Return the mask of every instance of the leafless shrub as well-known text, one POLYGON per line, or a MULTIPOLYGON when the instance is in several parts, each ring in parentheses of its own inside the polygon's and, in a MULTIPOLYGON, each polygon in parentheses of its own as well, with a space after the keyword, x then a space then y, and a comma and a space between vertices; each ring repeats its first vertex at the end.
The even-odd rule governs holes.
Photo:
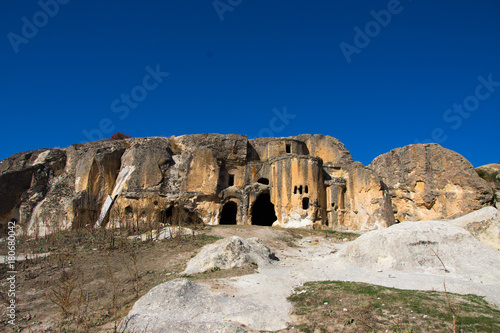
POLYGON ((67 270, 62 270, 61 276, 59 280, 55 285, 51 287, 52 294, 49 295, 49 299, 60 308, 62 317, 65 318, 72 313, 72 309, 75 304, 75 297, 73 297, 73 293, 77 286, 77 274, 74 268, 67 270))
POLYGON ((106 284, 111 290, 111 312, 111 316, 115 318, 114 323, 114 332, 118 331, 117 330, 117 323, 116 316, 120 307, 119 305, 118 298, 119 282, 116 278, 108 262, 106 266, 106 284))
POLYGON ((128 262, 125 262, 125 267, 128 273, 129 277, 130 282, 131 280, 133 288, 135 297, 136 300, 139 296, 139 279, 138 264, 137 266, 138 261, 137 254, 133 246, 129 244, 126 248, 126 252, 129 260, 128 262))

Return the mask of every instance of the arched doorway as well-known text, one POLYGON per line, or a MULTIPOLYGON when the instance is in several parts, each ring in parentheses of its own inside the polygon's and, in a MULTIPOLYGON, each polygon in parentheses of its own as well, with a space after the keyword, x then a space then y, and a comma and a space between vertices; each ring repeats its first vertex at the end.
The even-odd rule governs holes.
POLYGON ((236 218, 237 216, 237 204, 232 201, 228 201, 223 207, 220 218, 219 224, 224 225, 233 225, 237 224, 236 218))
POLYGON ((277 219, 275 212, 274 206, 271 202, 269 193, 263 193, 258 196, 253 205, 252 210, 252 224, 254 225, 271 226, 277 219))

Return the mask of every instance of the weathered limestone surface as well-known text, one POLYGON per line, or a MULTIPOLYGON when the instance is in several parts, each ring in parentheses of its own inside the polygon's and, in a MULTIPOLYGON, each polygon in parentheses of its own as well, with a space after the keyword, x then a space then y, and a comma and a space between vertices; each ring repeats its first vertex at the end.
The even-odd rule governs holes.
POLYGON ((377 173, 388 187, 393 202, 396 219, 401 221, 410 220, 424 220, 450 218, 458 217, 492 203, 493 197, 493 192, 489 184, 478 176, 472 165, 462 156, 437 144, 416 144, 393 150, 374 159, 369 167, 377 173))
POLYGON ((146 189, 157 190, 162 183, 165 172, 172 162, 172 153, 170 149, 170 144, 168 138, 153 138, 149 139, 136 139, 130 142, 130 147, 125 151, 121 157, 121 165, 126 166, 135 166, 137 172, 133 172, 131 177, 126 184, 124 189, 129 192, 133 192, 142 191, 146 189))
POLYGON ((0 162, 0 221, 5 232, 6 222, 13 219, 17 221, 29 221, 32 216, 34 208, 43 203, 50 194, 53 188, 58 186, 57 182, 52 181, 57 177, 61 177, 64 173, 66 162, 66 153, 62 150, 55 150, 42 149, 38 150, 14 155, 0 162))
POLYGON ((334 137, 329 136, 317 135, 304 134, 296 136, 296 139, 305 143, 309 150, 309 155, 320 157, 323 161, 323 163, 343 167, 347 166, 353 162, 353 159, 349 151, 345 148, 344 144, 334 137))
POLYGON ((187 332, 202 333, 206 332, 221 333, 245 333, 245 330, 225 320, 225 316, 228 312, 233 316, 241 316, 256 309, 258 305, 234 299, 226 294, 213 294, 208 287, 192 282, 187 279, 176 279, 169 282, 161 284, 155 287, 137 301, 127 316, 123 319, 118 328, 118 332, 187 332))
POLYGON ((452 274, 462 274, 467 275, 469 281, 488 281, 493 285, 497 285, 499 280, 498 275, 500 264, 500 257, 497 250, 477 240, 466 230, 443 221, 423 221, 415 222, 407 221, 382 230, 366 233, 339 251, 336 255, 356 267, 363 267, 371 269, 375 272, 393 270, 407 273, 412 272, 434 275, 442 275, 445 269, 452 274))
POLYGON ((346 191, 347 200, 343 199, 346 203, 343 223, 341 223, 344 229, 359 230, 379 229, 394 224, 395 220, 392 210, 392 202, 386 186, 378 176, 370 169, 355 161, 347 170, 348 172, 346 179, 347 182, 346 191))
POLYGON ((476 172, 485 180, 490 183, 493 188, 495 192, 495 204, 497 208, 500 208, 500 163, 494 163, 486 165, 476 168, 476 172))
POLYGON ((215 268, 222 269, 228 269, 236 267, 240 267, 247 263, 252 262, 260 266, 271 264, 273 260, 277 259, 272 251, 258 238, 252 238, 246 239, 236 236, 232 236, 220 240, 214 243, 204 246, 200 252, 187 263, 187 267, 182 274, 192 274, 204 272, 211 270, 215 268))
POLYGON ((254 224, 268 226, 368 230, 390 226, 395 222, 394 211, 399 220, 443 218, 459 215, 490 204, 493 196, 490 185, 479 177, 470 164, 460 155, 436 145, 415 145, 397 149, 378 157, 368 168, 355 161, 341 142, 332 137, 320 135, 300 135, 295 137, 246 139, 243 135, 197 134, 166 138, 157 137, 95 142, 74 145, 64 149, 43 149, 14 155, 0 162, 0 223, 4 228, 8 220, 16 219, 23 233, 43 235, 59 229, 94 226, 100 215, 104 217, 102 225, 107 227, 152 228, 159 229, 163 226, 214 224, 254 224), (105 202, 113 202, 107 213, 105 202))
POLYGON ((470 232, 478 240, 500 251, 500 211, 494 207, 489 206, 452 220, 447 220, 448 223, 461 227, 470 232))

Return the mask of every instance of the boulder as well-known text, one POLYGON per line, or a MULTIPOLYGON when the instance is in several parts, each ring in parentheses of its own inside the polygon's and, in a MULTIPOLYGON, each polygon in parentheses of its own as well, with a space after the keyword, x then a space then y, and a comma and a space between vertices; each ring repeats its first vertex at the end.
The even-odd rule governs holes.
POLYGON ((118 332, 126 333, 131 332, 170 332, 203 333, 207 332, 222 333, 245 333, 245 330, 225 320, 223 310, 230 309, 234 312, 246 312, 242 304, 225 294, 214 295, 206 287, 185 279, 177 279, 172 281, 158 285, 152 289, 135 303, 132 309, 119 325, 118 332))
POLYGON ((471 233, 476 238, 480 241, 500 251, 500 211, 494 207, 489 206, 468 214, 459 218, 447 221, 446 222, 463 228, 471 233))
POLYGON ((374 271, 393 270, 412 273, 439 274, 451 273, 470 276, 470 278, 481 280, 484 276, 486 280, 500 282, 498 278, 500 274, 500 252, 480 242, 464 229, 442 221, 424 221, 414 222, 406 221, 392 226, 386 229, 374 231, 364 234, 341 250, 336 255, 348 263, 358 267, 368 268, 374 271))
POLYGON ((274 254, 260 239, 256 238, 244 239, 237 236, 233 236, 222 239, 212 244, 204 246, 200 252, 188 262, 183 274, 191 274, 204 272, 215 268, 224 269, 228 269, 236 267, 240 267, 246 263, 253 262, 260 266, 272 263, 272 261, 277 259, 274 254))
POLYGON ((415 144, 396 149, 375 158, 369 167, 377 173, 388 187, 391 196, 396 219, 400 221, 413 220, 419 220, 442 219, 458 217, 491 204, 493 200, 493 192, 490 185, 484 180, 480 178, 469 161, 456 152, 446 149, 437 144, 415 144))

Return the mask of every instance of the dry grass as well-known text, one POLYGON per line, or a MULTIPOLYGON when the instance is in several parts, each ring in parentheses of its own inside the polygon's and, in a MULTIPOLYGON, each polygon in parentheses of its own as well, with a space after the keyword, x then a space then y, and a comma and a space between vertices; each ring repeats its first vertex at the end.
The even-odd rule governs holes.
POLYGON ((360 283, 335 281, 307 283, 303 287, 296 289, 296 293, 289 297, 294 306, 295 323, 294 328, 285 331, 314 332, 496 332, 500 331, 500 311, 493 308, 480 297, 473 295, 461 295, 443 292, 402 290, 360 283))
MULTIPOLYGON (((161 241, 138 242, 127 239, 128 232, 120 231, 79 229, 56 233, 44 238, 19 241, 18 253, 36 253, 51 252, 50 256, 17 262, 18 275, 17 306, 17 327, 7 324, 4 304, 0 308, 0 331, 27 332, 113 332, 118 321, 126 315, 136 300, 156 285, 179 277, 189 258, 203 246, 218 239, 217 237, 201 235, 192 237, 185 237, 161 241)), ((6 265, 0 265, 0 290, 5 290, 7 269, 6 265)))

